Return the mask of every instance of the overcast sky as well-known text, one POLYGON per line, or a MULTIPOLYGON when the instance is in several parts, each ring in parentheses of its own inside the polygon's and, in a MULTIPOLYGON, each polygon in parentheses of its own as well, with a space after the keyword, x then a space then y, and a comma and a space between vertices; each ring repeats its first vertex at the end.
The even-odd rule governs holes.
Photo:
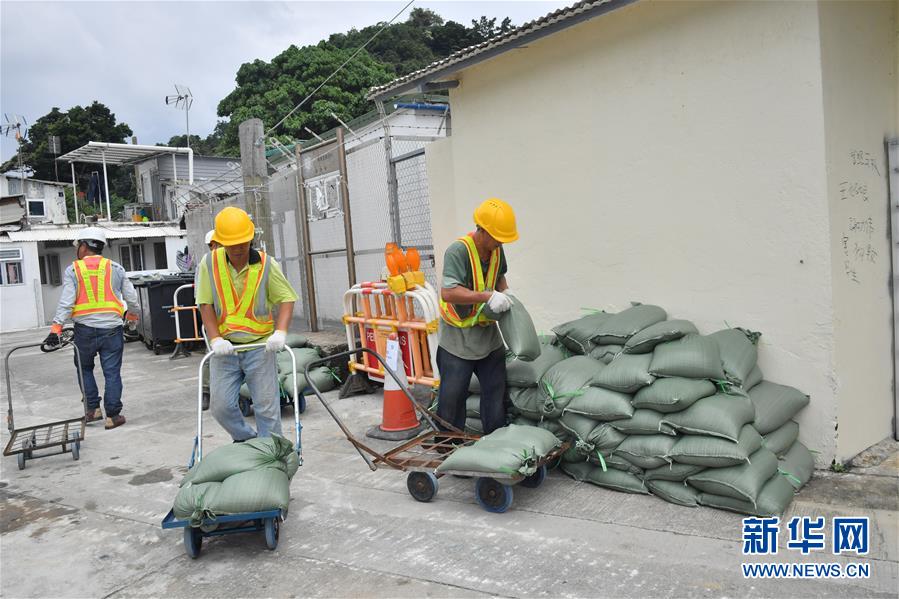
MULTIPOLYGON (((0 101, 3 113, 24 115, 30 124, 56 106, 63 110, 98 100, 107 105, 121 122, 128 123, 141 144, 164 142, 185 130, 184 113, 164 104, 164 95, 174 93, 173 82, 189 85, 195 98, 190 113, 190 133, 206 136, 216 124, 216 104, 232 90, 238 66, 258 58, 268 61, 289 46, 314 44, 332 34, 389 20, 407 3, 387 1, 359 2, 330 1, 326 2, 166 2, 21 2, 2 0, 0 4, 0 101)), ((574 2, 516 1, 482 2, 417 0, 398 20, 404 20, 413 7, 431 8, 445 19, 467 24, 481 15, 501 19, 508 15, 516 26, 574 2)), ((15 141, 3 137, 0 158, 5 161, 15 153, 15 141)))

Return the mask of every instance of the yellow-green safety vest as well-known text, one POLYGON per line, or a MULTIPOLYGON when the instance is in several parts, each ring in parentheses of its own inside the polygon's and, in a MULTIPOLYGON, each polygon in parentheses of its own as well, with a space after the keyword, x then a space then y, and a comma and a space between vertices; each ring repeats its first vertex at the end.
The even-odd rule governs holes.
MULTIPOLYGON (((495 289, 499 273, 500 259, 500 248, 494 249, 490 256, 486 277, 482 270, 481 261, 471 232, 467 235, 458 239, 465 245, 468 252, 472 274, 474 292, 481 292, 495 289)), ((440 297, 439 305, 441 317, 447 324, 459 328, 470 328, 476 325, 487 326, 495 322, 482 313, 484 305, 483 303, 473 305, 469 316, 465 318, 460 317, 451 303, 446 302, 440 297)))

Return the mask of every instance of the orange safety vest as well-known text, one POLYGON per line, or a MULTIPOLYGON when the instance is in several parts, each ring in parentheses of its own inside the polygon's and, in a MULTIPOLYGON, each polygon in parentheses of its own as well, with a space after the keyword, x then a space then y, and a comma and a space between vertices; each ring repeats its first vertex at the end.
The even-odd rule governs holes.
POLYGON ((224 248, 219 248, 210 254, 209 264, 210 278, 213 284, 214 306, 218 320, 219 334, 237 342, 249 342, 264 336, 270 335, 274 330, 274 322, 271 310, 267 309, 266 292, 269 270, 268 258, 264 252, 259 252, 261 259, 259 263, 248 265, 247 277, 243 292, 239 298, 230 273, 224 248))
POLYGON ((112 289, 112 269, 110 260, 98 255, 86 257, 73 263, 74 272, 78 286, 75 303, 71 313, 73 317, 89 314, 106 313, 114 313, 120 316, 124 315, 125 309, 123 302, 117 298, 112 289))
MULTIPOLYGON (((467 249, 471 267, 474 291, 479 292, 495 289, 500 267, 500 249, 496 248, 491 254, 486 275, 482 271, 481 261, 473 237, 473 233, 458 239, 465 245, 467 249)), ((487 326, 495 322, 482 313, 484 303, 473 305, 470 315, 464 319, 460 317, 452 304, 445 302, 440 296, 439 305, 441 316, 446 323, 457 328, 471 328, 476 325, 487 326)))

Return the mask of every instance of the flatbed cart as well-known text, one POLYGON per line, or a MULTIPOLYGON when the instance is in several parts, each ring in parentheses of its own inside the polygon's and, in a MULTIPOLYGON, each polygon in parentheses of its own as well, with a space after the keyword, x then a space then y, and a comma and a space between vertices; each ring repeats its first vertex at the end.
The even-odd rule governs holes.
POLYGON ((447 475, 475 478, 475 496, 478 503, 485 510, 496 513, 506 512, 513 503, 513 486, 520 483, 523 487, 536 488, 545 480, 548 465, 558 461, 571 444, 567 442, 544 457, 537 464, 537 471, 529 477, 515 473, 484 476, 484 472, 456 471, 436 471, 446 458, 459 448, 473 444, 481 437, 463 432, 421 406, 412 396, 407 386, 386 363, 378 353, 363 347, 329 356, 324 359, 308 364, 305 371, 308 384, 342 431, 372 471, 382 467, 408 472, 407 488, 411 496, 418 501, 429 502, 437 495, 439 479, 447 475), (367 352, 379 361, 385 372, 391 376, 429 426, 428 430, 383 452, 379 452, 363 443, 352 433, 324 399, 318 388, 308 375, 310 370, 325 362, 367 352), (438 421, 445 431, 438 428, 438 421))
MULTIPOLYGON (((171 509, 161 522, 162 529, 184 528, 183 540, 186 553, 194 559, 200 555, 204 538, 249 532, 264 531, 267 549, 273 550, 277 548, 280 532, 280 523, 286 518, 286 510, 278 509, 264 511, 222 515, 204 519, 199 526, 192 526, 189 520, 178 520, 171 509)), ((203 373, 205 364, 213 354, 210 352, 205 355, 198 368, 197 415, 197 430, 190 459, 188 463, 188 470, 201 461, 203 456, 203 373)), ((301 436, 302 426, 299 419, 300 412, 298 403, 295 398, 294 403, 295 435, 295 449, 300 467, 303 463, 301 436)), ((294 398, 298 396, 296 386, 296 358, 290 351, 294 375, 294 398)), ((254 343, 240 346, 247 349, 265 347, 265 343, 254 343)))
POLYGON ((71 453, 74 460, 79 460, 81 443, 84 439, 85 431, 85 411, 87 407, 82 376, 80 353, 73 342, 74 331, 69 328, 60 333, 61 343, 56 346, 46 346, 43 342, 12 347, 4 356, 4 365, 8 406, 7 425, 11 436, 3 452, 4 456, 16 455, 19 470, 24 470, 27 460, 57 455, 57 452, 37 454, 35 452, 58 447, 62 450, 58 453, 71 453), (50 422, 34 426, 15 428, 13 411, 12 392, 9 363, 11 355, 18 350, 39 347, 44 354, 54 352, 67 346, 71 347, 74 351, 82 403, 82 417, 50 422))

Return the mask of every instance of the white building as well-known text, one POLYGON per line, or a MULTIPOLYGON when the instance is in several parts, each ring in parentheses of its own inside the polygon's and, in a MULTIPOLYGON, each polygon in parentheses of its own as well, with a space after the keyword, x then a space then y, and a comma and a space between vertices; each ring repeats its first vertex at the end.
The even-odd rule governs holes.
MULTIPOLYGON (((64 224, 68 223, 64 188, 68 184, 27 178, 23 180, 17 176, 3 173, 0 177, 0 196, 5 204, 11 204, 9 200, 13 198, 20 199, 20 204, 27 203, 27 221, 31 223, 45 223, 64 224)), ((9 224, 5 220, 1 224, 9 224)))

